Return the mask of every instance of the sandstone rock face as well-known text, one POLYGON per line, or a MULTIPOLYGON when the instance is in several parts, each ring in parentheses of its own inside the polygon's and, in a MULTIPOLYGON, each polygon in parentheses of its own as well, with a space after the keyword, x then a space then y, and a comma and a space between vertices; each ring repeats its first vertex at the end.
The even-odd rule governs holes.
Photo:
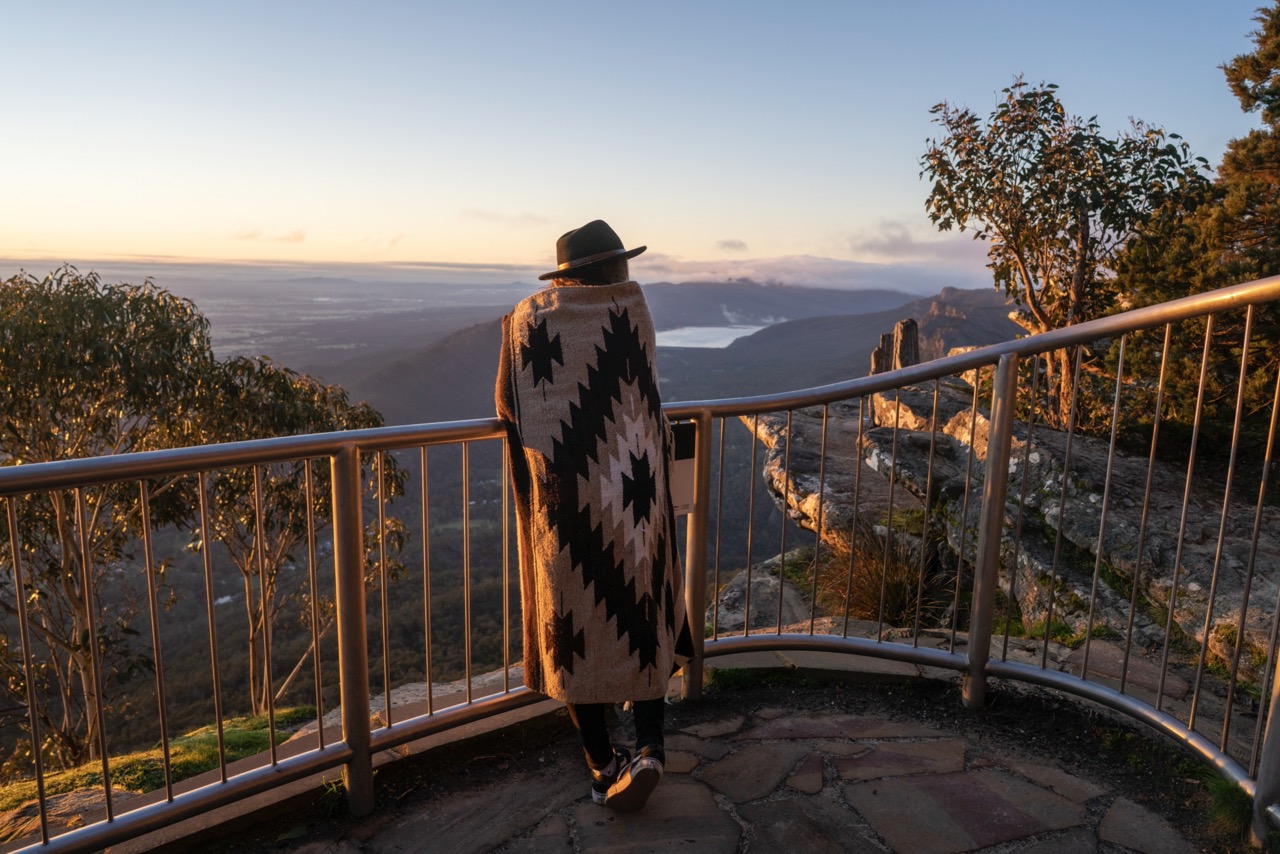
MULTIPOLYGON (((1018 605, 1025 626, 1052 619, 1078 635, 1089 631, 1146 649, 1163 646, 1171 601, 1176 634, 1198 646, 1208 632, 1208 659, 1231 665, 1242 606, 1246 613, 1240 670, 1243 679, 1260 684, 1278 588, 1274 568, 1280 564, 1280 513, 1267 506, 1256 519, 1257 481, 1237 484, 1225 512, 1221 472, 1196 471, 1119 452, 1110 456, 1108 442, 1020 423, 1015 426, 1002 523, 1000 587, 1018 605)), ((822 459, 823 407, 796 412, 744 420, 765 446, 764 477, 775 502, 830 547, 847 550, 856 517, 884 530, 887 520, 919 518, 926 508, 963 571, 972 572, 987 457, 988 415, 967 385, 947 381, 873 396, 863 407, 857 401, 826 406, 826 459, 822 459)))

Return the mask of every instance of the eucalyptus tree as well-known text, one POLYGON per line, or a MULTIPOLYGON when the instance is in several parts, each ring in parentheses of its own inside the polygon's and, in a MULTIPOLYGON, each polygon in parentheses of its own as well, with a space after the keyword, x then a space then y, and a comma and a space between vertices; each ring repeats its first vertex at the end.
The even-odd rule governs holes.
MULTIPOLYGON (((141 286, 102 283, 97 275, 65 266, 39 279, 23 272, 0 283, 0 464, 17 465, 171 447, 202 406, 214 360, 205 319, 192 304, 146 282, 141 286)), ((94 723, 105 709, 112 685, 149 661, 128 643, 135 606, 119 589, 106 601, 114 572, 133 560, 130 544, 140 525, 141 490, 136 482, 11 498, 17 530, 0 521, 0 606, 5 689, 14 701, 26 705, 27 679, 33 679, 43 750, 55 764, 70 765, 99 756, 103 746, 94 723), (20 602, 26 603, 34 667, 28 675, 20 664, 21 641, 13 630, 20 602), (22 585, 18 586, 12 555, 19 559, 22 585)), ((146 482, 153 524, 182 524, 191 518, 191 503, 178 482, 146 482)))
MULTIPOLYGON (((1229 142, 1211 186, 1191 206, 1166 204, 1145 234, 1130 242, 1118 262, 1119 284, 1137 303, 1154 304, 1177 297, 1280 274, 1280 2, 1274 2, 1255 16, 1254 51, 1237 56, 1223 66, 1227 84, 1245 112, 1258 112, 1262 126, 1229 142)), ((1209 330, 1203 320, 1188 322, 1171 344, 1169 393, 1164 398, 1164 417, 1190 422, 1194 414, 1202 360, 1207 360, 1202 412, 1207 429, 1229 430, 1234 415, 1243 333, 1243 313, 1218 314, 1209 330), (1202 345, 1207 333, 1210 339, 1207 351, 1202 345)), ((1245 414, 1266 410, 1272 397, 1275 373, 1280 364, 1280 307, 1267 304, 1256 309, 1245 387, 1245 414)), ((1159 341, 1133 351, 1137 367, 1160 352, 1159 341)))
MULTIPOLYGON (((1114 289, 1113 260, 1124 245, 1145 228, 1153 213, 1171 199, 1195 193, 1204 183, 1203 158, 1195 158, 1177 135, 1138 121, 1114 138, 1104 135, 1095 116, 1085 120, 1066 111, 1053 84, 1029 85, 1018 77, 985 121, 970 110, 944 101, 930 110, 943 135, 927 142, 921 174, 933 182, 925 208, 939 230, 956 228, 988 243, 988 259, 996 285, 1021 306, 1019 322, 1032 334, 1068 326, 1126 307, 1124 298, 1114 289)), ((1061 425, 1067 420, 1072 384, 1070 354, 1063 352, 1046 363, 1050 389, 1048 421, 1061 425)))
MULTIPOLYGON (((332 515, 329 466, 315 461, 301 460, 214 472, 209 479, 207 530, 240 574, 247 631, 248 693, 253 714, 268 710, 273 688, 270 633, 281 613, 290 605, 308 606, 321 592, 309 589, 303 573, 289 581, 288 571, 316 555, 306 545, 330 526, 332 515)), ((383 417, 367 403, 352 404, 344 390, 277 365, 267 358, 233 358, 220 365, 200 425, 209 440, 233 441, 376 427, 383 425, 383 417)), ((364 539, 366 548, 365 579, 373 587, 383 574, 398 576, 401 567, 397 558, 406 538, 404 526, 396 516, 384 514, 380 528, 376 511, 371 513, 364 539), (385 552, 388 567, 378 563, 385 552)), ((362 461, 364 494, 371 500, 385 501, 403 492, 405 474, 390 454, 378 461, 369 454, 362 461)), ((332 624, 333 610, 326 601, 316 600, 317 634, 325 633, 332 624)), ((312 619, 312 608, 302 607, 299 614, 305 623, 312 619)), ((190 546, 197 551, 204 547, 198 531, 190 546)))

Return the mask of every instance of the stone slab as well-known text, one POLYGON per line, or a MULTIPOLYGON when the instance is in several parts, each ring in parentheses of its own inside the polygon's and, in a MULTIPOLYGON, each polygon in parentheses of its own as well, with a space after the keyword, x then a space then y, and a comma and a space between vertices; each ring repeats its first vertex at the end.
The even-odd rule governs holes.
POLYGON ((801 739, 840 739, 933 738, 947 734, 940 731, 917 723, 888 721, 884 719, 845 714, 802 713, 766 722, 734 736, 734 740, 801 739))
POLYGON ((1077 826, 1086 818, 1084 807, 1001 770, 949 774, 929 774, 852 784, 845 788, 845 798, 894 851, 909 851, 915 854, 954 854, 1077 826))
POLYGON ((664 769, 666 773, 687 774, 696 768, 701 762, 702 758, 691 752, 680 750, 676 751, 667 749, 665 753, 664 769))
POLYGON ((750 745, 720 760, 702 773, 702 780, 736 803, 742 803, 762 798, 770 794, 790 775, 798 760, 809 751, 803 744, 788 743, 750 745))
POLYGON ((786 852, 845 852, 849 854, 882 854, 882 849, 871 839, 872 835, 853 812, 826 798, 807 797, 750 804, 738 808, 738 814, 752 826, 751 850, 786 852))
POLYGON ((458 854, 489 851, 513 838, 521 836, 559 810, 584 797, 590 786, 586 774, 553 774, 546 771, 515 776, 499 785, 464 793, 448 793, 412 813, 400 817, 383 828, 365 844, 364 850, 372 852, 400 852, 424 850, 424 842, 429 840, 434 849, 458 854))
POLYGON ((1197 849, 1178 834, 1165 820, 1143 807, 1126 798, 1117 797, 1105 815, 1099 827, 1099 836, 1103 841, 1129 848, 1142 854, 1193 854, 1197 849))
POLYGON ((668 751, 681 751, 688 752, 707 759, 718 760, 728 753, 729 747, 718 741, 704 739, 680 733, 666 735, 664 739, 664 748, 668 751))
POLYGON ((682 732, 701 738, 713 738, 728 735, 738 731, 742 726, 745 720, 744 716, 736 715, 729 718, 702 723, 683 728, 682 732))
POLYGON ((935 774, 959 772, 964 769, 966 744, 953 738, 924 742, 880 743, 866 753, 858 756, 835 758, 832 765, 844 780, 871 780, 880 778, 929 773, 935 774))
POLYGON ((707 786, 691 781, 672 781, 664 778, 643 810, 627 814, 617 813, 588 801, 580 804, 573 810, 580 850, 601 854, 641 854, 653 851, 686 850, 700 854, 736 854, 742 833, 741 826, 719 807, 707 786))
POLYGON ((566 820, 561 815, 552 815, 542 822, 528 836, 514 840, 504 849, 505 854, 572 854, 573 846, 570 829, 566 820))
POLYGON ((1078 803, 1083 803, 1107 792, 1103 787, 1075 776, 1055 766, 1021 761, 1005 760, 999 763, 1009 770, 1013 771, 1040 785, 1049 787, 1058 793, 1078 803))
POLYGON ((809 794, 815 794, 823 789, 824 781, 824 763, 823 756, 819 753, 812 753, 801 764, 787 779, 787 785, 792 789, 809 794))
POLYGON ((1076 827, 1050 837, 1027 844, 1017 849, 1020 854, 1094 854, 1100 849, 1096 835, 1086 828, 1076 827))

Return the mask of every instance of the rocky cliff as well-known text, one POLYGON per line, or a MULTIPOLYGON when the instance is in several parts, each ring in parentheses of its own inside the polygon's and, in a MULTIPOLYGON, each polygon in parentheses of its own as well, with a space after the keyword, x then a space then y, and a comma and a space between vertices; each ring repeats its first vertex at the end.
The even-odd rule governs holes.
MULTIPOLYGON (((1149 649, 1163 647, 1171 601, 1174 650, 1193 657, 1207 631, 1210 635, 1209 663, 1230 664, 1242 605, 1246 607, 1245 653, 1241 658, 1241 678, 1257 683, 1279 590, 1274 569, 1280 556, 1280 515, 1274 507, 1263 508, 1254 550, 1256 479, 1252 498, 1239 489, 1223 511, 1223 488, 1211 472, 1198 472, 1188 481, 1185 468, 1116 452, 1108 479, 1108 442, 1034 426, 1017 425, 1008 472, 1008 499, 1004 511, 999 584, 1025 627, 1063 624, 1078 637, 1087 632, 1149 649)), ((939 387, 937 433, 929 431, 935 391, 932 386, 874 396, 861 414, 857 403, 829 406, 826 465, 820 462, 822 408, 794 412, 789 425, 785 414, 744 420, 768 450, 763 467, 772 497, 802 526, 820 533, 824 545, 844 551, 858 523, 886 533, 890 519, 910 519, 927 507, 935 531, 962 572, 971 572, 986 463, 988 416, 980 407, 973 418, 973 390, 957 380, 939 387), (787 433, 791 438, 789 466, 784 466, 787 433)))

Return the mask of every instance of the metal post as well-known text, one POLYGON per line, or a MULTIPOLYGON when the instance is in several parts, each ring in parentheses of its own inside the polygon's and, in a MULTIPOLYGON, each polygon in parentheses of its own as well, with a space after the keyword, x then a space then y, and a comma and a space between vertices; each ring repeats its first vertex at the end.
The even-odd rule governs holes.
POLYGON ((704 651, 704 616, 706 612, 706 570, 710 501, 711 417, 709 410, 703 410, 696 415, 695 454, 696 469, 694 505, 687 521, 686 538, 686 566, 685 593, 686 609, 694 651, 693 657, 684 665, 683 695, 686 700, 701 699, 702 691, 704 651))
POLYGON ((985 682, 986 666, 990 653, 1002 534, 1014 411, 1016 400, 1017 360, 1012 354, 1006 354, 999 360, 994 381, 993 398, 976 556, 974 567, 975 582, 969 631, 968 666, 963 685, 963 703, 968 708, 981 708, 985 701, 985 682))
POLYGON ((1276 671, 1273 675, 1265 733, 1257 770, 1253 807, 1251 834, 1254 844, 1261 847, 1266 845, 1269 835, 1275 830, 1268 817, 1268 808, 1280 801, 1280 723, 1277 719, 1277 711, 1280 707, 1280 657, 1276 656, 1276 671))
POLYGON ((331 458, 335 571, 341 711, 343 738, 352 751, 352 758, 344 770, 344 782, 347 789, 349 810, 354 816, 363 817, 373 813, 374 803, 369 707, 368 658, 366 634, 366 608, 363 572, 363 538, 361 504, 361 475, 359 450, 353 445, 345 445, 331 458))

